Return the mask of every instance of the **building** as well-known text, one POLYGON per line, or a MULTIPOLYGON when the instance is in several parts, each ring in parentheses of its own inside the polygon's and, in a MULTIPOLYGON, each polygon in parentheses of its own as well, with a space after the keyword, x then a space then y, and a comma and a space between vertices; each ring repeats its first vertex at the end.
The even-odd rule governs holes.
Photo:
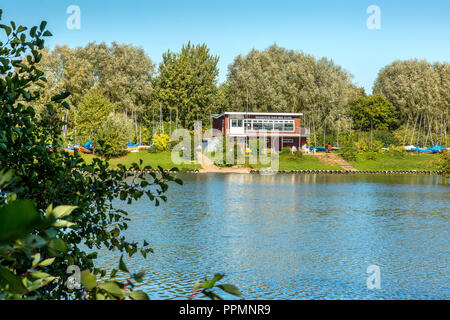
POLYGON ((267 146, 271 149, 271 140, 274 136, 279 142, 279 149, 286 147, 292 147, 294 146, 300 150, 307 142, 307 139, 310 135, 310 130, 306 128, 301 128, 301 123, 302 113, 267 113, 245 112, 228 112, 218 115, 212 115, 212 128, 221 131, 226 138, 236 138, 237 141, 248 143, 249 138, 261 137, 265 134, 267 138, 267 146))

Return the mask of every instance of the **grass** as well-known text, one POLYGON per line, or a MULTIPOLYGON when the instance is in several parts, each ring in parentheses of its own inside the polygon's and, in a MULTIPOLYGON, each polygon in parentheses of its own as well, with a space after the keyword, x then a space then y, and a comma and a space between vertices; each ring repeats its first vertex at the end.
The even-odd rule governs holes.
MULTIPOLYGON (((295 159, 290 155, 284 154, 279 154, 279 170, 344 170, 340 166, 334 165, 336 166, 325 164, 315 157, 311 156, 302 156, 301 158, 295 159)), ((251 167, 258 169, 264 168, 269 166, 267 165, 257 164, 255 165, 251 165, 251 167)))
MULTIPOLYGON (((198 164, 183 164, 177 165, 172 162, 171 157, 171 151, 167 151, 158 153, 151 153, 147 151, 141 151, 137 153, 129 153, 123 157, 111 159, 109 162, 112 168, 117 168, 118 164, 122 164, 128 167, 133 163, 138 163, 141 158, 143 162, 142 166, 151 166, 152 168, 156 168, 160 166, 164 169, 171 169, 175 167, 181 170, 186 169, 190 170, 195 169, 201 169, 201 166, 198 164)), ((82 154, 82 158, 84 158, 87 163, 90 163, 95 156, 94 155, 82 154)))
POLYGON ((358 170, 365 171, 411 171, 416 170, 420 171, 427 170, 437 170, 436 166, 436 162, 438 159, 438 155, 434 154, 425 154, 407 153, 403 156, 398 155, 388 152, 380 154, 374 154, 375 159, 371 159, 372 156, 368 154, 357 154, 357 161, 349 161, 350 164, 358 170))

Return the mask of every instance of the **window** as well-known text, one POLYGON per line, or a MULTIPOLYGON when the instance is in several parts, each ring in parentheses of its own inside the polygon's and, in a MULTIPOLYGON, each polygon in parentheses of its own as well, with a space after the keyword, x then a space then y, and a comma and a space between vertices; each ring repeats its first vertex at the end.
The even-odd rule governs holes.
POLYGON ((231 125, 231 127, 237 127, 237 120, 232 120, 231 125))
POLYGON ((237 126, 240 128, 244 127, 243 126, 243 120, 238 120, 238 122, 237 126))
POLYGON ((268 131, 272 131, 273 129, 273 121, 264 121, 264 123, 263 128, 268 131))
POLYGON ((294 121, 286 121, 284 124, 284 130, 282 130, 286 132, 290 132, 294 131, 294 121))
POLYGON ((256 130, 262 130, 263 126, 262 122, 260 121, 254 121, 253 124, 253 129, 256 130))
POLYGON ((274 130, 283 131, 284 127, 283 124, 285 123, 282 121, 276 121, 274 125, 274 130))

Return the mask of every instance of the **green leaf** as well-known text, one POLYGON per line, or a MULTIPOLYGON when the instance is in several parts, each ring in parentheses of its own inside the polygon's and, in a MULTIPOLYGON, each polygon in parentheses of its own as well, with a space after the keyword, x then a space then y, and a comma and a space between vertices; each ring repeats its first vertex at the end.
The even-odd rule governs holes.
POLYGON ((73 226, 76 225, 75 223, 64 220, 59 220, 61 221, 58 221, 52 224, 52 226, 57 227, 64 227, 68 228, 73 226))
POLYGON ((54 262, 55 258, 48 258, 50 259, 46 259, 39 263, 39 266, 44 266, 42 267, 48 266, 52 264, 54 262))
POLYGON ((90 270, 85 270, 81 272, 81 283, 83 287, 90 291, 97 286, 96 277, 92 275, 89 271, 90 270))
POLYGON ((123 254, 120 259, 119 265, 119 269, 124 272, 129 273, 129 271, 126 266, 124 262, 123 261, 123 254))
POLYGON ((241 296, 242 294, 240 290, 235 286, 231 284, 225 284, 221 285, 217 285, 217 287, 230 294, 237 296, 241 296))
POLYGON ((62 239, 53 239, 49 242, 48 247, 48 251, 50 255, 55 257, 60 256, 65 253, 67 252, 67 247, 65 243, 62 239))
POLYGON ((124 298, 126 295, 126 291, 120 288, 118 284, 117 283, 112 281, 107 281, 109 282, 102 283, 97 286, 110 294, 116 297, 120 298, 124 298))
POLYGON ((129 295, 130 298, 134 300, 150 300, 147 294, 141 290, 136 290, 138 291, 132 291, 129 295))
POLYGON ((53 36, 51 32, 47 31, 46 30, 43 34, 44 37, 49 37, 53 36))
POLYGON ((47 23, 46 21, 42 21, 40 25, 40 31, 44 31, 45 27, 46 27, 47 23))
POLYGON ((223 274, 215 274, 214 278, 210 280, 205 281, 202 285, 203 288, 206 289, 210 289, 214 286, 217 281, 221 280, 224 276, 223 274))
POLYGON ((49 216, 53 216, 56 219, 62 218, 71 214, 73 210, 74 210, 78 207, 74 206, 58 206, 50 212, 49 216))
POLYGON ((16 294, 23 294, 27 291, 25 287, 22 282, 21 278, 5 268, 0 266, 0 285, 2 286, 6 286, 6 285, 10 288, 7 290, 11 293, 16 294))
POLYGON ((34 255, 33 256, 32 266, 34 266, 38 264, 40 260, 41 256, 40 253, 37 253, 34 255))
POLYGON ((41 219, 32 202, 28 200, 19 200, 10 203, 0 208, 0 244, 9 242, 9 241, 17 239, 27 234, 31 231, 43 226, 43 222, 41 219))
POLYGON ((8 36, 10 35, 12 30, 11 29, 10 27, 2 24, 1 26, 0 24, 0 28, 3 28, 5 31, 7 36, 8 36))

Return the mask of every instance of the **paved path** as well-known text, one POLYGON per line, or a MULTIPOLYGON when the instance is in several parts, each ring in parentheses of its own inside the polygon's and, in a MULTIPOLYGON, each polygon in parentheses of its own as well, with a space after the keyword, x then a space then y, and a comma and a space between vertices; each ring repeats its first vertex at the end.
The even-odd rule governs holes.
POLYGON ((334 153, 321 153, 317 154, 314 154, 318 159, 325 163, 329 165, 337 165, 343 168, 344 170, 349 171, 358 171, 358 170, 351 166, 348 162, 343 159, 338 155, 334 153))
POLYGON ((241 174, 250 173, 250 169, 248 168, 221 168, 214 165, 213 161, 206 156, 202 153, 201 152, 197 152, 197 158, 201 160, 201 164, 202 168, 201 173, 239 173, 241 174))

